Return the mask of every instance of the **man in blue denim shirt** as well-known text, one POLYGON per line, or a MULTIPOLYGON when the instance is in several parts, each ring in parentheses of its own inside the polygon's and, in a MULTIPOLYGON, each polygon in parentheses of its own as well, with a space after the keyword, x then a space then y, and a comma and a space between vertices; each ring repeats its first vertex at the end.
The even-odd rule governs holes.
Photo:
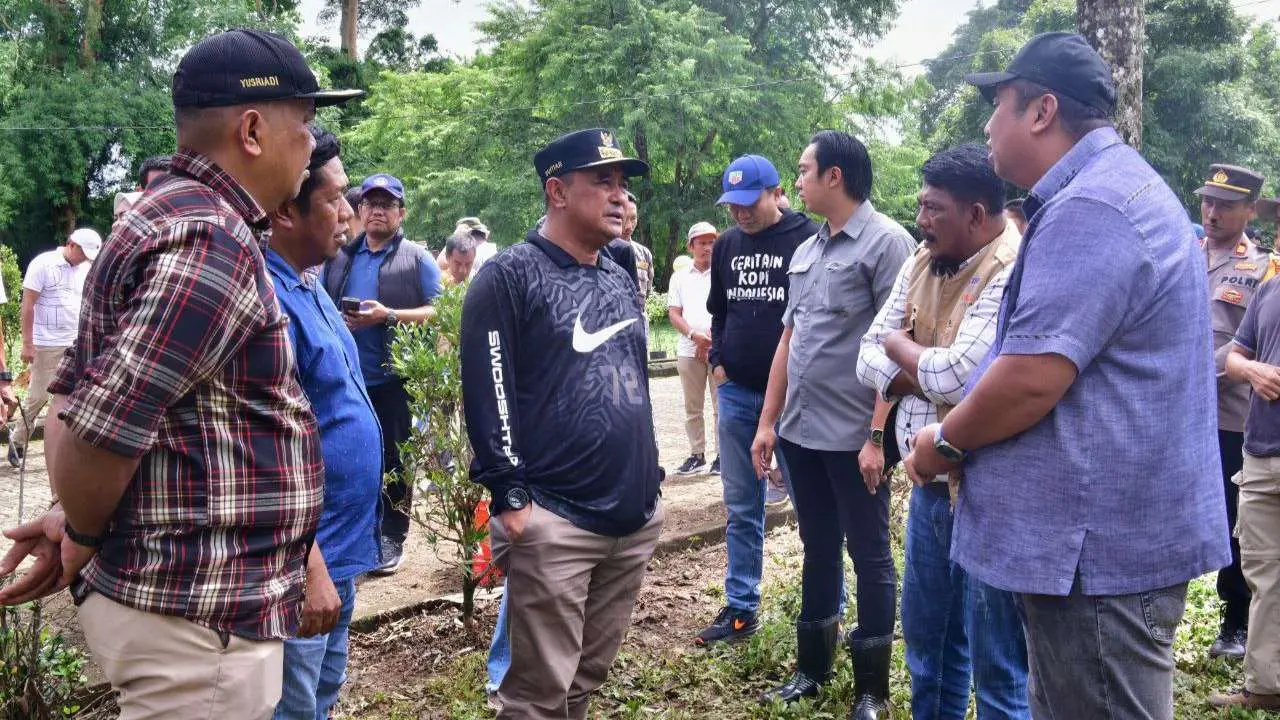
POLYGON ((1081 37, 1062 32, 1036 36, 1020 51, 1007 72, 969 77, 996 106, 986 128, 997 175, 1032 192, 1023 204, 1030 223, 1004 297, 993 350, 973 373, 967 396, 943 421, 919 432, 906 465, 914 477, 931 477, 965 463, 954 527, 952 558, 984 583, 1016 593, 1028 643, 1032 713, 1037 718, 1172 718, 1173 636, 1184 610, 1187 581, 1230 562, 1217 448, 1203 441, 1216 430, 1216 392, 1203 257, 1179 200, 1151 167, 1121 140, 1109 121, 1115 97, 1109 68, 1081 37))
POLYGON ((337 254, 353 211, 343 195, 348 181, 339 158, 338 140, 329 132, 313 128, 316 145, 299 196, 272 214, 272 241, 266 259, 279 302, 289 319, 289 333, 297 360, 299 378, 317 418, 325 470, 324 503, 318 534, 309 554, 304 612, 298 638, 285 641, 283 690, 274 718, 293 720, 323 720, 336 701, 346 673, 348 629, 355 603, 355 579, 379 563, 379 522, 382 458, 380 428, 364 383, 356 344, 337 308, 314 276, 303 271, 337 254))

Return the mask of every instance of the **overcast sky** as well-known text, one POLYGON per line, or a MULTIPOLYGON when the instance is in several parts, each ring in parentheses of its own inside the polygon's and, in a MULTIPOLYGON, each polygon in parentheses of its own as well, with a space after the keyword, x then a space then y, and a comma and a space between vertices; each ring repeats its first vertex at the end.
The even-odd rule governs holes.
MULTIPOLYGON (((903 0, 900 14, 893 29, 869 50, 869 54, 879 60, 900 63, 914 63, 938 55, 950 42, 952 33, 976 3, 964 0, 903 0)), ((467 57, 474 54, 479 37, 474 24, 485 17, 486 0, 421 0, 419 7, 410 11, 408 29, 418 36, 433 32, 445 54, 458 57, 467 57)), ((336 21, 332 27, 321 27, 315 19, 325 0, 303 0, 304 36, 329 36, 335 45, 339 42, 336 21)), ((1280 15, 1280 0, 1239 0, 1240 11, 1264 19, 1274 19, 1280 15)), ((918 68, 905 68, 908 73, 918 72, 918 68)))

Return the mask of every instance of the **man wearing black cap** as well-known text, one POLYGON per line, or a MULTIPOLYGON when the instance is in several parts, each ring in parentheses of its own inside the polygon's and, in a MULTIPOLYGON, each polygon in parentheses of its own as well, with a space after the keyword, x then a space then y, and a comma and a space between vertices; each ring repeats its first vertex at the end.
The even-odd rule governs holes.
POLYGON ((612 132, 594 128, 563 135, 535 154, 534 164, 545 191, 546 221, 521 243, 499 254, 476 274, 463 309, 461 346, 465 415, 475 456, 470 475, 491 490, 493 551, 507 578, 511 664, 498 689, 499 718, 586 718, 590 694, 603 682, 624 636, 645 569, 662 527, 663 511, 657 496, 661 479, 648 388, 642 309, 633 280, 600 250, 622 234, 626 211, 627 178, 648 172, 647 164, 625 157, 612 132))
POLYGON ((388 576, 399 569, 409 528, 413 494, 407 483, 396 477, 402 469, 399 446, 408 440, 412 427, 410 399, 403 380, 390 367, 391 328, 401 324, 428 322, 435 310, 429 304, 440 292, 440 271, 433 257, 419 244, 405 241, 402 226, 406 216, 405 191, 401 180, 387 173, 376 173, 362 181, 359 214, 364 231, 326 263, 320 277, 333 302, 340 307, 356 341, 365 381, 382 429, 384 471, 390 475, 382 494, 381 563, 371 574, 388 576), (359 302, 358 311, 344 307, 343 298, 359 302))
POLYGON ((995 106, 986 128, 996 173, 1030 192, 1023 204, 1030 222, 1004 294, 991 353, 972 371, 964 399, 941 421, 916 434, 906 468, 916 482, 963 467, 953 525, 952 559, 984 583, 1015 593, 1027 640, 1033 718, 1173 718, 1173 638, 1184 611, 1188 580, 1229 564, 1230 554, 1218 455, 1207 439, 1214 432, 1216 395, 1204 258, 1178 197, 1136 151, 1125 145, 1109 120, 1116 98, 1109 68, 1082 37, 1068 33, 1045 33, 1028 41, 1005 72, 968 76, 995 106))
POLYGON ((173 80, 178 149, 168 173, 155 182, 132 210, 133 222, 117 225, 88 278, 78 337, 49 389, 56 397, 48 424, 46 451, 53 490, 62 501, 42 517, 9 533, 18 542, 0 562, 0 575, 12 572, 27 553, 36 557, 24 578, 0 591, 0 603, 11 605, 71 584, 88 648, 119 696, 121 715, 130 718, 267 718, 281 695, 283 640, 297 634, 302 613, 307 552, 315 536, 323 493, 323 469, 316 421, 299 382, 288 329, 264 262, 269 212, 297 195, 315 143, 308 127, 317 107, 359 96, 359 91, 322 92, 299 51, 278 34, 235 29, 203 40, 181 60, 173 80))
MULTIPOLYGON (((1214 340, 1218 400, 1217 437, 1229 527, 1235 527, 1238 489, 1232 478, 1242 469, 1245 419, 1248 412, 1250 391, 1249 384, 1232 381, 1226 374, 1226 358, 1237 330, 1260 284, 1275 274, 1270 254, 1247 237, 1244 229, 1256 215, 1256 208, 1264 177, 1251 169, 1230 165, 1216 164, 1210 167, 1208 178, 1196 192, 1201 198, 1201 220, 1206 235, 1201 241, 1208 269, 1210 317, 1214 340)), ((1218 571, 1217 591, 1222 603, 1220 632, 1208 651, 1211 657, 1225 656, 1235 659, 1244 658, 1251 593, 1241 571, 1239 541, 1231 538, 1232 564, 1218 571)))

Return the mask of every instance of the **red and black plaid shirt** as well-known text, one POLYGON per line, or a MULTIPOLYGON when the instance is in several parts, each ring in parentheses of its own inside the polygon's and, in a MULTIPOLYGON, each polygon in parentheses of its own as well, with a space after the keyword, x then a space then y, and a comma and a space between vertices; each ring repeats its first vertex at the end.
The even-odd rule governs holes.
POLYGON ((268 216, 236 181, 204 156, 185 150, 174 156, 171 174, 152 188, 113 231, 89 272, 77 341, 59 368, 50 392, 69 396, 62 416, 70 430, 90 444, 129 457, 141 457, 140 464, 111 521, 103 548, 82 572, 78 595, 93 589, 122 604, 149 612, 178 616, 213 629, 257 640, 293 637, 301 614, 306 554, 316 529, 322 503, 323 471, 316 422, 296 376, 286 317, 280 309, 262 255, 268 216))

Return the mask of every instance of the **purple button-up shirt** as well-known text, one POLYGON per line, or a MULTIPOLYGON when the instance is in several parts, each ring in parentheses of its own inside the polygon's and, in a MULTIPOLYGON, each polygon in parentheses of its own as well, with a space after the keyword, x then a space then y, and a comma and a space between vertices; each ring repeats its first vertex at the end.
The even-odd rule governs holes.
POLYGON ((1109 127, 1088 133, 1036 184, 1024 207, 1031 222, 1005 292, 993 351, 969 380, 975 385, 995 356, 1057 354, 1073 362, 1079 375, 1052 412, 1025 432, 976 451, 967 462, 955 517, 952 558, 984 582, 1010 591, 1066 596, 1078 576, 1087 595, 1127 595, 1177 584, 1229 564, 1229 539, 1217 449, 1211 441, 1216 431, 1216 390, 1203 259, 1184 209, 1157 173, 1109 127))

